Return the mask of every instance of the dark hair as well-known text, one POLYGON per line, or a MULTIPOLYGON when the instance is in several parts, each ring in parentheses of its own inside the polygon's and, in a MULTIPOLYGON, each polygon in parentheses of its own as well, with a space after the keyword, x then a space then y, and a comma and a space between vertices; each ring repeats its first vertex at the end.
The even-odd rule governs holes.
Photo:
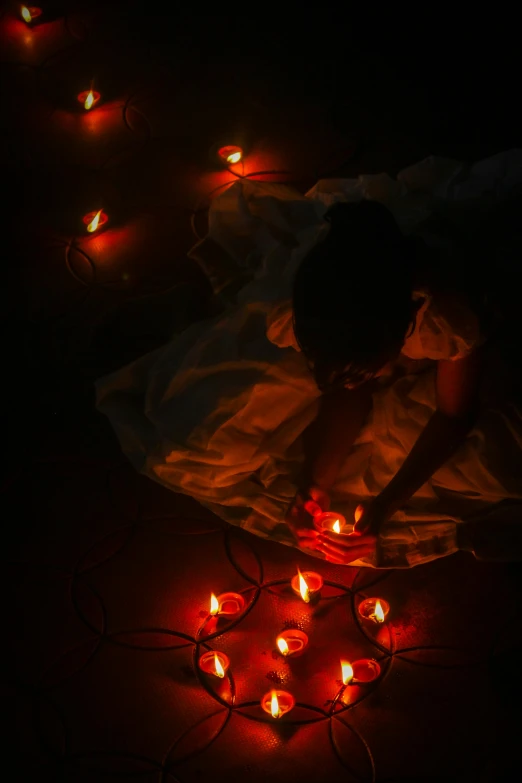
POLYGON ((379 203, 364 200, 357 203, 339 203, 330 208, 324 218, 331 224, 327 236, 311 250, 303 260, 295 276, 293 294, 293 318, 296 338, 314 373, 319 388, 323 390, 347 383, 355 385, 374 377, 385 364, 399 353, 414 319, 416 307, 412 300, 413 280, 413 244, 402 234, 389 210, 379 203))

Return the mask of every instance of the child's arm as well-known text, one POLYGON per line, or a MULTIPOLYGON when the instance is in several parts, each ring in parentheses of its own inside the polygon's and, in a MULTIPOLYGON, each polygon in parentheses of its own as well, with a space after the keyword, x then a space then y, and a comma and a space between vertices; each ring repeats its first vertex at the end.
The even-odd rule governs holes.
POLYGON ((437 371, 437 409, 396 475, 378 496, 364 508, 355 526, 355 534, 343 536, 326 533, 316 538, 315 548, 324 554, 327 559, 337 563, 349 564, 359 557, 369 555, 375 546, 380 525, 407 502, 410 497, 441 467, 457 449, 473 425, 477 408, 477 396, 481 365, 481 351, 476 351, 464 359, 453 361, 439 361, 437 371))
POLYGON ((389 516, 404 505, 409 499, 449 458, 458 448, 473 425, 477 411, 477 396, 481 366, 481 351, 477 350, 465 358, 454 361, 438 361, 436 384, 437 394, 437 409, 431 418, 396 475, 376 499, 385 516, 389 516))

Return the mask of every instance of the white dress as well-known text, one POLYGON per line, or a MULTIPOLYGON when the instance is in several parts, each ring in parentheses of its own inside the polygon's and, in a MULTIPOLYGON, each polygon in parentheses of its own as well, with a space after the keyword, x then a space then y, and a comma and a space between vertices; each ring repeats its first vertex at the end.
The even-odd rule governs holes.
MULTIPOLYGON (((98 408, 108 416, 128 457, 137 469, 171 489, 192 496, 227 521, 264 537, 294 545, 283 518, 296 492, 296 481, 303 458, 301 435, 316 415, 320 395, 293 336, 290 303, 293 275, 305 255, 327 228, 322 215, 337 200, 376 199, 390 207, 404 233, 421 232, 427 218, 442 205, 458 221, 461 210, 510 198, 522 184, 522 151, 514 150, 470 166, 444 159, 430 158, 401 172, 396 180, 384 175, 361 176, 356 180, 322 180, 305 196, 285 186, 241 180, 217 197, 210 206, 208 235, 190 253, 202 266, 227 308, 220 316, 194 324, 159 349, 97 382, 98 408)), ((377 558, 358 565, 408 567, 457 551, 457 526, 499 512, 505 518, 505 501, 522 501, 522 419, 519 412, 487 409, 461 449, 381 530, 377 558)), ((356 504, 381 490, 398 469, 435 408, 433 360, 465 357, 481 340, 478 321, 460 301, 433 300, 420 290, 424 300, 413 332, 403 348, 404 372, 397 381, 384 383, 374 397, 373 415, 344 465, 333 493, 333 507, 350 517, 356 504)), ((447 239, 426 235, 427 242, 443 244, 447 239)))

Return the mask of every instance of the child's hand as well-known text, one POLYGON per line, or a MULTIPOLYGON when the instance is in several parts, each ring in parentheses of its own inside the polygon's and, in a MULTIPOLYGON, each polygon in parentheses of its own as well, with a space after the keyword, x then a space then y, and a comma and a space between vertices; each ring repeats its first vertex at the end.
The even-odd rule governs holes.
POLYGON ((297 540, 300 548, 315 550, 318 532, 314 527, 313 522, 314 517, 328 509, 330 504, 330 500, 328 494, 317 487, 311 487, 306 495, 298 494, 295 499, 286 517, 286 522, 297 540))

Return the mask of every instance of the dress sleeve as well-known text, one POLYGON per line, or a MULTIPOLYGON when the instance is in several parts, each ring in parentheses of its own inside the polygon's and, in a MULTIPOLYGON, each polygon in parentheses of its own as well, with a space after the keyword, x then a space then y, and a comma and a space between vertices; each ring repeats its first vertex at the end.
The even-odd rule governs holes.
POLYGON ((411 359, 421 360, 425 359, 436 360, 458 360, 466 357, 484 341, 478 319, 465 300, 457 295, 449 294, 434 297, 422 292, 416 292, 413 297, 423 301, 418 311, 414 329, 412 333, 406 340, 402 350, 403 355, 411 359))

